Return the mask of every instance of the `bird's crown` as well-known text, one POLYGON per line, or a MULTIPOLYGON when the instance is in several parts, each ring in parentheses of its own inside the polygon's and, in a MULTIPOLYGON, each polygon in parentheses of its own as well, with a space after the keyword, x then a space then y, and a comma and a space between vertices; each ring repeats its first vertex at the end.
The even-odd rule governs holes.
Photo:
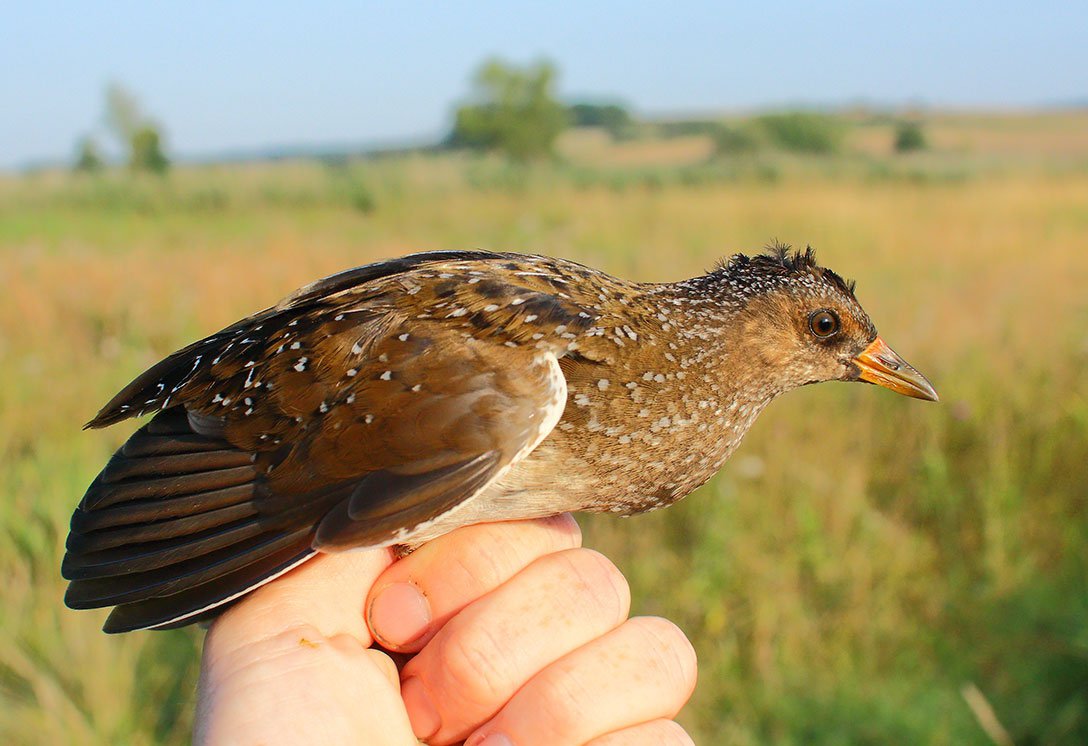
POLYGON ((729 283, 735 290, 752 294, 789 284, 812 285, 818 282, 830 284, 853 301, 856 282, 846 280, 832 270, 817 264, 815 251, 809 245, 803 250, 793 250, 790 245, 775 241, 767 247, 764 253, 750 257, 739 252, 719 264, 718 271, 728 277, 729 283))

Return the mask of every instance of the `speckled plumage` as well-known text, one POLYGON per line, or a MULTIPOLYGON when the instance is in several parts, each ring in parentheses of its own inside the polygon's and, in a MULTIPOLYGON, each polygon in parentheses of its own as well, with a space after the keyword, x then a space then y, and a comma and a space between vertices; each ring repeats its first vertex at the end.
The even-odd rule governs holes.
POLYGON ((575 263, 546 257, 482 252, 434 252, 361 267, 306 286, 280 303, 167 357, 126 387, 88 425, 96 428, 148 413, 159 414, 131 438, 92 484, 74 516, 63 571, 72 581, 66 601, 75 608, 117 605, 106 630, 174 626, 195 621, 322 550, 421 543, 464 524, 585 510, 633 514, 673 503, 707 480, 725 461, 764 406, 789 388, 821 380, 858 378, 854 357, 876 339, 876 331, 854 297, 852 285, 817 265, 811 252, 791 254, 783 249, 753 258, 737 255, 705 276, 675 284, 631 283, 575 263), (807 329, 812 309, 832 309, 841 326, 835 348, 827 340, 810 349, 807 329))

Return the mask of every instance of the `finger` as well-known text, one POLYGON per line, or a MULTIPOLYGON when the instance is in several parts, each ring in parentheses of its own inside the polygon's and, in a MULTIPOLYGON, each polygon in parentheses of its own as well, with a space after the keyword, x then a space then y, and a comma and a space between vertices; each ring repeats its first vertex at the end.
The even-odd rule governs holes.
POLYGON ((629 610, 630 596, 626 581, 612 563, 598 553, 587 549, 573 549, 541 557, 499 588, 473 603, 448 622, 402 672, 402 692, 416 735, 433 746, 458 741, 490 718, 522 686, 547 665, 622 624, 629 610))
POLYGON ((454 615, 470 603, 498 587, 542 555, 580 546, 581 536, 577 524, 569 514, 550 518, 469 526, 433 540, 390 566, 375 583, 366 606, 368 625, 375 639, 387 649, 402 652, 417 652, 454 615))
POLYGON ((588 742, 585 746, 694 746, 693 740, 679 724, 671 720, 659 719, 611 733, 588 742))
POLYGON ((395 667, 382 653, 364 648, 356 638, 345 634, 326 639, 314 627, 298 627, 254 643, 248 648, 245 663, 227 670, 209 665, 206 659, 201 674, 200 694, 193 737, 196 744, 292 744, 303 743, 346 744, 366 743, 381 746, 403 746, 416 743, 400 695, 395 667))
POLYGON ((395 662, 386 654, 379 650, 372 648, 367 648, 365 651, 366 655, 371 658, 373 663, 381 672, 385 677, 388 683, 392 686, 399 692, 400 684, 400 677, 398 668, 395 662))
POLYGON ((658 617, 641 617, 629 620, 618 628, 590 642, 544 669, 521 688, 494 718, 466 742, 471 746, 490 735, 501 734, 519 746, 566 744, 582 744, 595 738, 659 718, 672 718, 684 705, 694 689, 697 668, 695 652, 683 632, 673 623, 658 617))
POLYGON ((359 640, 365 648, 373 642, 362 616, 363 601, 376 578, 392 561, 392 553, 386 549, 333 554, 319 554, 283 576, 257 589, 223 614, 214 622, 207 637, 205 654, 220 655, 301 625, 312 625, 326 638, 347 634, 359 640))

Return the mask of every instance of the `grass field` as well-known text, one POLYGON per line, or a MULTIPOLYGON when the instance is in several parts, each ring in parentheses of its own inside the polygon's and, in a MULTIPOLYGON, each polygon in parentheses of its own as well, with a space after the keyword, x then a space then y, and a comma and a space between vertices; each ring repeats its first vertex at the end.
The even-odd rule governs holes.
POLYGON ((129 428, 83 433, 79 428, 123 383, 165 354, 275 300, 314 277, 376 259, 423 249, 480 247, 559 254, 641 280, 673 279, 703 271, 724 253, 758 249, 772 239, 816 246, 823 262, 858 281, 858 295, 888 342, 932 379, 944 401, 930 406, 869 387, 829 384, 792 393, 767 410, 721 475, 674 509, 638 518, 586 520, 587 542, 616 560, 632 580, 636 611, 670 616, 686 630, 700 652, 700 688, 682 718, 700 744, 1069 744, 1088 742, 1088 120, 947 115, 933 126, 936 151, 900 159, 881 154, 879 127, 857 125, 849 154, 831 159, 758 158, 742 163, 706 163, 698 142, 632 144, 626 153, 572 140, 567 163, 526 169, 452 156, 409 156, 328 166, 298 163, 177 169, 164 183, 111 174, 94 180, 47 172, 0 180, 0 743, 149 744, 187 741, 200 633, 187 631, 107 637, 97 631, 104 615, 64 610, 58 570, 70 509, 129 428))

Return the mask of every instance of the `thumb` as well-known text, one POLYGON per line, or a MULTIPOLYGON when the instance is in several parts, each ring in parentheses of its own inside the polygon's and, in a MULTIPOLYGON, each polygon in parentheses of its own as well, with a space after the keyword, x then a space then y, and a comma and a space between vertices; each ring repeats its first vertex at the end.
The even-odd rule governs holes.
POLYGON ((283 576, 255 590, 214 622, 205 647, 212 646, 218 651, 229 651, 256 641, 273 637, 288 629, 304 626, 314 628, 328 638, 346 634, 358 640, 363 647, 369 647, 373 642, 364 617, 364 607, 367 596, 376 579, 393 561, 391 550, 384 549, 328 554, 320 553, 283 576))

